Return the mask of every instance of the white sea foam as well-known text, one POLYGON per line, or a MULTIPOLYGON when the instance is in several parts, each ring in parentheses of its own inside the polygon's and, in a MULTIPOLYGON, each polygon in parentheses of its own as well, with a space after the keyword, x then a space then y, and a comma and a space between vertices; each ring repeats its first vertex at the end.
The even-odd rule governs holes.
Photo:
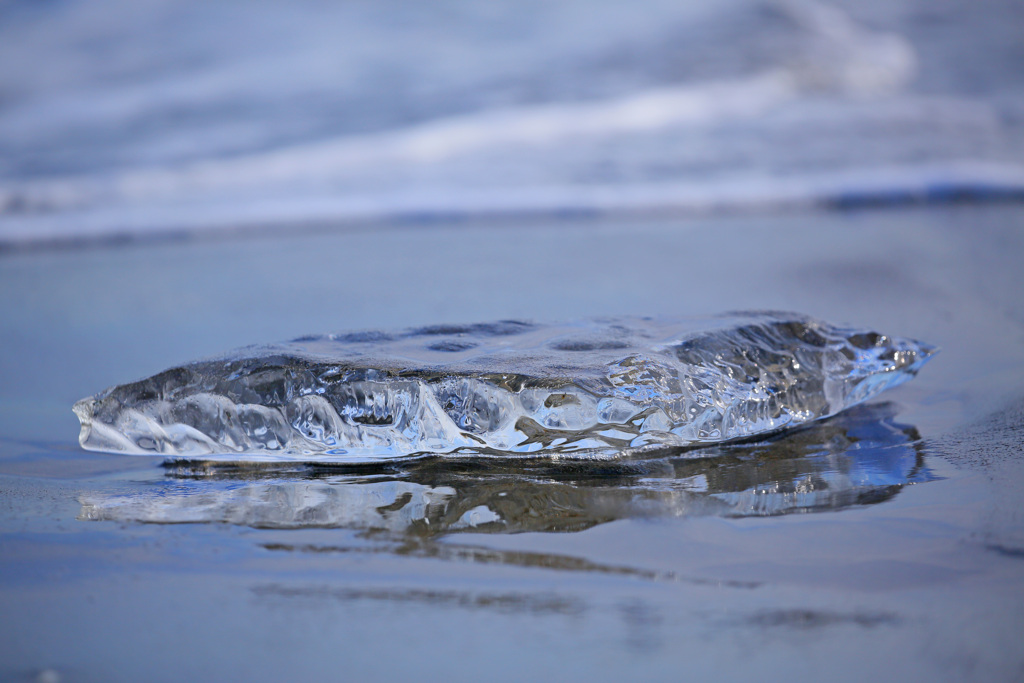
MULTIPOLYGON (((177 164, 128 163, 83 174, 0 179, 0 245, 6 246, 245 229, 441 217, 548 216, 569 213, 644 212, 698 212, 797 208, 864 202, 1020 196, 1024 191, 1024 168, 1000 141, 1005 135, 999 112, 985 102, 947 97, 924 97, 904 92, 916 73, 917 59, 911 45, 898 35, 865 29, 835 7, 809 0, 779 0, 770 5, 794 31, 776 60, 727 77, 625 88, 608 96, 493 103, 377 131, 321 136, 303 144, 269 145, 265 150, 227 156, 211 152, 177 164)), ((70 87, 0 112, 0 133, 36 136, 68 126, 123 122, 126 127, 151 108, 170 110, 186 101, 230 98, 231 82, 243 90, 254 87, 251 70, 223 68, 196 77, 120 85, 101 82, 82 92, 70 87)), ((285 95, 293 90, 284 70, 260 62, 285 95)), ((303 82, 340 75, 322 66, 296 78, 303 82)), ((540 70, 542 60, 519 48, 511 52, 540 70)), ((195 139, 224 130, 229 137, 249 134, 225 129, 226 119, 195 139)), ((484 68, 466 66, 478 81, 484 68)), ((730 3, 731 12, 753 4, 730 3)), ((695 16, 714 12, 703 4, 695 16)), ((166 148, 182 144, 167 136, 166 148)), ((370 48, 357 40, 356 52, 370 48)))
POLYGON ((543 218, 635 214, 694 215, 720 213, 789 210, 972 199, 1018 199, 1024 196, 1024 165, 969 162, 869 168, 771 178, 753 174, 706 180, 599 185, 549 185, 541 187, 470 188, 442 187, 353 195, 310 194, 262 196, 207 202, 154 201, 145 204, 94 207, 83 211, 16 215, 0 222, 0 247, 15 248, 36 245, 169 237, 238 234, 269 229, 294 230, 306 227, 404 223, 445 219, 543 218))

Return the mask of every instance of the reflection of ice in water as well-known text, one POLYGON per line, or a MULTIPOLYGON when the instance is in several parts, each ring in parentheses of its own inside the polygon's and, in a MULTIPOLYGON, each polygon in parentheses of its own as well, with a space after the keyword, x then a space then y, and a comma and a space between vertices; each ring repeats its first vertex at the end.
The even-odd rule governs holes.
POLYGON ((432 487, 398 480, 359 482, 340 479, 333 481, 306 479, 259 482, 189 481, 177 482, 148 496, 127 496, 83 499, 82 519, 117 519, 164 523, 223 522, 245 526, 274 528, 335 527, 404 531, 416 522, 437 516, 457 494, 456 490, 445 486, 432 487))
POLYGON ((838 327, 794 313, 744 313, 705 321, 620 318, 553 326, 509 321, 490 324, 430 327, 389 334, 380 332, 311 337, 272 347, 243 349, 219 360, 197 362, 81 400, 73 407, 82 422, 81 445, 94 450, 176 456, 203 459, 357 463, 429 456, 617 458, 642 450, 724 442, 796 426, 837 413, 911 378, 935 351, 927 345, 866 330, 838 327))
POLYGON ((771 515, 836 509, 887 500, 906 485, 930 480, 915 428, 895 422, 890 404, 859 407, 830 420, 770 441, 717 447, 664 458, 638 459, 614 465, 590 463, 533 464, 508 461, 414 462, 391 474, 341 474, 322 469, 286 474, 273 469, 219 466, 213 463, 168 465, 168 480, 160 487, 125 495, 92 494, 82 498, 81 519, 161 523, 220 522, 266 528, 335 527, 427 536, 462 530, 499 532, 579 530, 617 519, 639 516, 727 515, 732 516, 771 515))

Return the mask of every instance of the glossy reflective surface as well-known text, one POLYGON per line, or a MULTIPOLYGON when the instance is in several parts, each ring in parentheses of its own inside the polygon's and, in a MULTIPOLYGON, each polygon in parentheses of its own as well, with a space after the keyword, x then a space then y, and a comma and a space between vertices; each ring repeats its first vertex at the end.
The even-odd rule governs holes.
POLYGON ((268 462, 370 463, 442 455, 459 458, 617 459, 641 452, 733 441, 800 426, 858 404, 913 377, 936 350, 928 345, 863 329, 839 327, 795 313, 753 312, 699 320, 612 318, 555 325, 513 321, 466 325, 436 325, 395 333, 375 331, 302 338, 291 343, 244 348, 214 360, 196 362, 78 401, 73 408, 81 423, 80 444, 91 450, 231 461, 268 462))
POLYGON ((2 676, 30 679, 47 668, 70 680, 301 677, 519 679, 525 677, 678 679, 680 670, 731 681, 783 670, 802 680, 880 676, 1011 679, 1020 662, 1024 478, 1019 459, 1024 353, 1019 305, 1021 234, 1017 207, 998 207, 658 222, 443 227, 246 241, 10 255, 1 262, 0 451, 0 575, 2 676), (635 309, 640 300, 652 315, 699 315, 743 307, 794 309, 933 342, 943 350, 917 377, 853 411, 771 439, 606 463, 422 462, 365 468, 227 467, 222 463, 163 465, 165 458, 80 451, 72 402, 110 381, 124 382, 258 339, 287 339, 340 319, 351 329, 402 329, 449 320, 562 319, 635 309), (644 245, 645 277, 606 279, 621 264, 623 245, 644 245), (425 252, 457 264, 461 290, 422 287, 437 271, 425 252), (705 258, 726 240, 737 247, 731 263, 743 278, 723 281, 720 262, 705 258), (250 315, 254 292, 273 316, 250 315), (564 277, 556 286, 542 276, 558 265, 564 277), (363 254, 340 273, 335 265, 351 253, 363 254), (354 298, 351 282, 377 282, 354 298))

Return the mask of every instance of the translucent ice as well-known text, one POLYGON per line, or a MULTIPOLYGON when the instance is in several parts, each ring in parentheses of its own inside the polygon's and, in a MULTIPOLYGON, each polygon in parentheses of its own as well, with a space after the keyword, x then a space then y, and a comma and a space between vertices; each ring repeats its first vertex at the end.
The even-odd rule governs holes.
POLYGON ((760 435, 835 414, 913 376, 935 350, 928 345, 864 330, 838 327, 795 313, 760 312, 701 320, 618 318, 554 325, 509 321, 488 324, 425 327, 398 333, 370 332, 309 337, 278 345, 246 348, 218 359, 194 362, 80 401, 73 407, 82 424, 80 443, 87 449, 215 460, 289 460, 346 463, 372 462, 426 455, 610 458, 641 451, 716 443, 760 435))

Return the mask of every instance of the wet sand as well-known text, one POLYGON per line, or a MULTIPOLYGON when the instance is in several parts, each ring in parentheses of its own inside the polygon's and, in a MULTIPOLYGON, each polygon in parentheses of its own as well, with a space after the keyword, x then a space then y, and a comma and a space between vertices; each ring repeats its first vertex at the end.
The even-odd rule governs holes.
POLYGON ((1014 680, 1024 676, 1019 634, 1024 626, 1024 469, 1021 463, 1024 382, 1023 213, 1018 204, 706 218, 396 226, 237 240, 217 239, 72 250, 9 252, 0 257, 0 491, 0 678, 30 679, 50 669, 66 680, 327 677, 521 680, 528 677, 581 680, 782 677, 799 680, 884 678, 1014 680), (444 468, 398 473, 190 472, 161 466, 161 458, 87 453, 79 449, 72 402, 110 386, 245 344, 284 340, 311 333, 516 318, 562 320, 594 315, 703 315, 738 309, 794 310, 927 341, 943 349, 917 378, 814 438, 842 442, 843 457, 857 459, 858 424, 888 420, 911 440, 929 477, 897 481, 888 495, 741 516, 680 503, 717 486, 719 466, 751 486, 780 481, 786 467, 815 475, 808 455, 796 452, 801 434, 784 437, 767 451, 768 474, 758 474, 757 458, 727 470, 734 451, 666 474, 444 468), (324 489, 365 492, 366 501, 344 500, 364 516, 302 519, 228 514, 218 494, 271 496, 287 511, 298 491, 317 496, 324 489), (204 521, 169 525, 133 512, 94 516, 95 501, 143 501, 155 493, 165 501, 180 493, 209 503, 204 521), (445 492, 461 514, 454 518, 410 512, 422 492, 445 492), (484 512, 494 508, 519 524, 500 528, 484 512), (517 504, 504 509, 494 502, 503 491, 517 504))

